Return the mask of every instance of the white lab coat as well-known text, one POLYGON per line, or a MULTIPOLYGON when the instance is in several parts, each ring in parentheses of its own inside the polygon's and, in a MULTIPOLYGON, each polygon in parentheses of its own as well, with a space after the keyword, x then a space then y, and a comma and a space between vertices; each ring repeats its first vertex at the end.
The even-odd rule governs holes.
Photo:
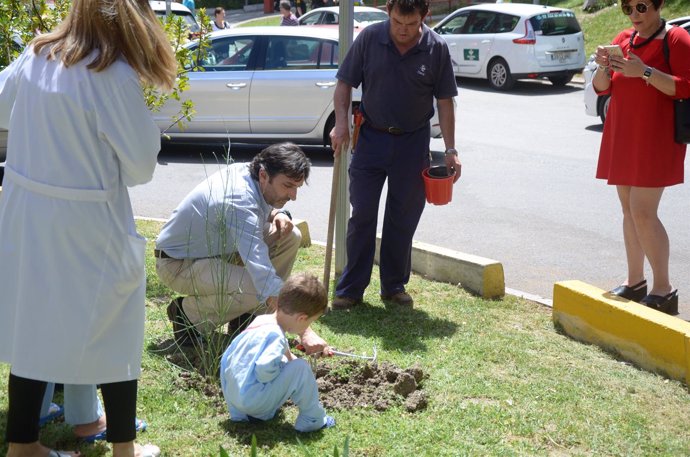
POLYGON ((29 49, 0 74, 0 126, 9 129, 7 161, 0 203, 0 361, 9 362, 15 375, 38 380, 77 384, 108 383, 136 379, 139 375, 144 332, 145 280, 144 258, 145 240, 136 233, 127 187, 148 182, 152 177, 160 144, 160 134, 145 104, 137 74, 122 59, 98 74, 86 68, 93 55, 66 69, 59 61, 50 61, 29 49))

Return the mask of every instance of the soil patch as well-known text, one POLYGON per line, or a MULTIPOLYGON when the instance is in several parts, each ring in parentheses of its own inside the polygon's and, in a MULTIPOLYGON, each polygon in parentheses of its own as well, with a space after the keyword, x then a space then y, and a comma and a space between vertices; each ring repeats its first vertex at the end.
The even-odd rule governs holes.
POLYGON ((327 410, 349 409, 357 407, 372 408, 378 411, 384 411, 392 407, 404 404, 407 411, 413 412, 425 409, 428 403, 426 394, 420 389, 425 377, 423 370, 418 367, 403 369, 387 362, 377 363, 338 359, 319 362, 315 373, 322 403, 327 410))
MULTIPOLYGON (((427 407, 428 401, 426 393, 422 390, 426 375, 419 365, 404 369, 387 362, 375 362, 336 357, 319 359, 313 367, 322 403, 327 410, 348 410, 354 408, 368 408, 378 411, 385 411, 392 407, 403 405, 408 412, 421 411, 427 407)), ((187 370, 180 373, 177 384, 182 388, 200 391, 209 397, 222 400, 217 370, 207 374, 209 362, 203 357, 199 357, 198 348, 181 348, 169 339, 157 345, 157 351, 169 361, 187 370)))

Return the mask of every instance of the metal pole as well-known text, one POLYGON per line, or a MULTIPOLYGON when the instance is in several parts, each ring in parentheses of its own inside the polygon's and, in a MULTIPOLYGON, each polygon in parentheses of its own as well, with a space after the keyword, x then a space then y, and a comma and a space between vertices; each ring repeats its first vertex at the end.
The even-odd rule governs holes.
MULTIPOLYGON (((350 156, 349 152, 345 154, 341 153, 337 159, 341 161, 339 168, 340 177, 339 180, 337 204, 336 218, 335 245, 335 271, 336 277, 343 273, 346 262, 346 231, 350 213, 348 168, 350 156)), ((339 63, 342 63, 352 43, 353 39, 354 21, 353 23, 354 11, 354 1, 340 1, 339 10, 340 19, 339 22, 339 63)), ((352 120, 351 109, 348 114, 348 118, 352 120)))
POLYGON ((173 0, 165 0, 166 6, 166 16, 170 16, 172 14, 171 1, 173 0))

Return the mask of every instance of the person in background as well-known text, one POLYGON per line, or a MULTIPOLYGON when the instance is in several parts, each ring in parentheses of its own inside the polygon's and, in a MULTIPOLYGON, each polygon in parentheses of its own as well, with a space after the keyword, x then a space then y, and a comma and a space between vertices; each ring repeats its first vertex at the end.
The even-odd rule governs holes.
POLYGON ((404 290, 410 276, 412 239, 425 205, 425 193, 422 172, 430 163, 430 121, 434 112, 434 97, 437 101, 441 129, 446 149, 445 162, 448 169, 455 172, 455 181, 459 179, 461 167, 455 147, 454 95, 458 95, 448 45, 423 23, 429 8, 429 0, 387 0, 389 19, 365 28, 353 43, 336 75, 338 80, 334 94, 335 125, 330 134, 335 156, 350 142, 349 115, 352 88, 362 86, 362 101, 359 107, 364 119, 349 169, 352 212, 347 231, 347 264, 337 285, 332 309, 348 309, 360 303, 371 278, 375 250, 378 207, 383 185, 387 181, 388 189, 380 249, 380 293, 383 300, 396 305, 413 306, 413 298, 404 290))
POLYGON ((674 99, 690 98, 690 37, 684 29, 667 26, 661 16, 662 0, 650 0, 643 2, 623 0, 621 4, 622 11, 630 20, 633 27, 620 32, 613 41, 613 45, 620 45, 623 56, 615 56, 602 46, 597 47, 595 61, 599 65, 591 81, 598 94, 611 93, 610 104, 603 131, 596 176, 611 185, 615 184, 623 215, 623 235, 627 260, 627 280, 612 290, 612 294, 670 314, 677 314, 678 292, 670 283, 669 266, 670 245, 667 233, 658 216, 658 209, 665 187, 683 183, 686 145, 674 142, 674 99), (649 262, 653 275, 652 288, 648 291, 644 271, 645 257, 649 262), (664 41, 668 42, 669 58, 664 55, 664 41))
POLYGON ((214 20, 212 23, 212 31, 216 31, 228 29, 230 26, 225 20, 225 12, 224 8, 219 6, 215 8, 214 13, 214 20))
POLYGON ((302 433, 335 426, 335 420, 326 414, 319 400, 316 380, 309 363, 303 359, 296 358, 290 350, 285 332, 301 334, 326 311, 328 301, 325 288, 314 275, 300 274, 289 278, 282 287, 273 313, 259 316, 241 333, 235 338, 222 355, 220 371, 221 385, 232 421, 244 422, 253 420, 266 421, 274 417, 278 409, 290 399, 300 409, 294 428, 302 433))
POLYGON ((280 26, 298 26, 299 24, 296 17, 292 12, 291 5, 288 0, 282 0, 280 3, 280 9, 281 19, 280 26))
MULTIPOLYGON (((249 163, 234 163, 220 170, 196 186, 177 207, 157 238, 154 252, 158 276, 165 285, 184 296, 172 300, 167 309, 176 342, 183 346, 195 345, 202 335, 246 313, 275 311, 276 299, 285 279, 289 277, 301 243, 301 232, 293 225, 291 213, 281 208, 289 201, 296 199, 298 190, 308 179, 311 163, 299 146, 292 143, 278 143, 265 148, 249 163)), ((303 345, 313 352, 323 351, 327 344, 309 328, 301 336, 303 345)))
POLYGON ((160 148, 160 132, 145 102, 141 82, 171 91, 177 74, 177 62, 163 28, 146 0, 73 0, 68 17, 51 32, 36 37, 12 64, 0 73, 0 127, 10 130, 0 211, 0 361, 10 363, 7 427, 8 457, 74 456, 50 450, 39 442, 39 415, 47 381, 66 384, 100 384, 108 419, 108 437, 114 457, 153 456, 161 454, 157 446, 134 444, 137 382, 140 375, 145 323, 145 240, 137 234, 127 187, 151 181, 160 148))
POLYGON ((302 15, 306 13, 308 9, 307 5, 306 0, 295 0, 295 14, 297 18, 301 17, 302 15))

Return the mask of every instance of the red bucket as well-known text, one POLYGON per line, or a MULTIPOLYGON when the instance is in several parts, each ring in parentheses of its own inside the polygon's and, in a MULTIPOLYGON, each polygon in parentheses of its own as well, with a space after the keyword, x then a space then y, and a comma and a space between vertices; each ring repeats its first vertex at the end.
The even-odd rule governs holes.
POLYGON ((436 166, 424 169, 422 174, 424 182, 427 202, 436 205, 444 205, 448 203, 452 200, 452 196, 453 182, 455 173, 454 169, 449 175, 446 165, 441 166, 436 166))

